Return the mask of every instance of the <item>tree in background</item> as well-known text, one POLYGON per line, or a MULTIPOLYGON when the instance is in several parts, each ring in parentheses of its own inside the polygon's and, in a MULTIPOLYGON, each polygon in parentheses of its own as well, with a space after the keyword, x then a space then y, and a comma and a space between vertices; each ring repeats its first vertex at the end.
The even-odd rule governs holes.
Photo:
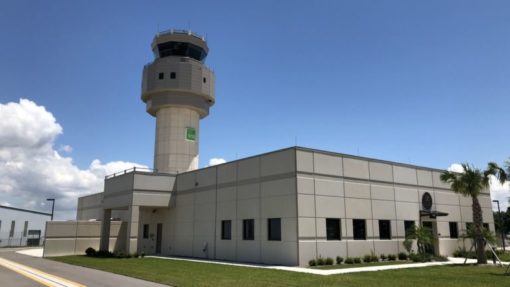
POLYGON ((486 170, 482 171, 473 167, 468 164, 462 164, 463 172, 461 173, 446 171, 441 174, 441 181, 448 183, 453 191, 467 197, 468 196, 472 198, 473 224, 473 231, 474 243, 476 250, 478 264, 487 264, 487 258, 485 252, 485 242, 483 226, 483 217, 482 210, 478 198, 482 191, 490 189, 490 180, 493 175, 502 185, 507 179, 507 175, 504 169, 498 166, 496 163, 490 162, 486 170))

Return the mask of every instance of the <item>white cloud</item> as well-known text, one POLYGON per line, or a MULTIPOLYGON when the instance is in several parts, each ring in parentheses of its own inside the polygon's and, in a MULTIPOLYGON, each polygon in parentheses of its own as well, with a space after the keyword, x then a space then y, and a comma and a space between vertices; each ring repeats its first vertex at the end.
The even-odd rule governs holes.
POLYGON ((65 152, 67 153, 71 153, 73 150, 73 148, 69 145, 61 145, 59 149, 59 151, 65 152))
POLYGON ((226 160, 222 158, 211 158, 209 161, 209 162, 208 166, 212 166, 221 164, 226 163, 226 160))
POLYGON ((461 164, 455 163, 451 164, 447 169, 448 171, 453 172, 463 173, 464 171, 464 170, 461 164))
MULTIPOLYGON (((143 166, 135 163, 118 161, 103 164, 97 159, 92 161, 88 169, 81 169, 74 165, 72 158, 60 155, 54 146, 55 140, 64 131, 53 115, 44 108, 29 100, 22 99, 17 103, 0 104, 0 167, 0 202, 16 207, 48 211, 50 203, 46 203, 46 198, 56 198, 56 219, 71 219, 75 217, 77 198, 84 195, 103 191, 103 176, 136 166, 143 166)), ((69 152, 73 149, 69 146, 63 146, 62 151, 69 152)))

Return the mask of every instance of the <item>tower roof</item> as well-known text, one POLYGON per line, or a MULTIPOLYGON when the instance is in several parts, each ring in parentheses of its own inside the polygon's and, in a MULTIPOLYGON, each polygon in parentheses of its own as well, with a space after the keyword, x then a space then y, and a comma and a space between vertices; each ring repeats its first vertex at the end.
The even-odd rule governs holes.
POLYGON ((173 29, 157 33, 151 45, 153 51, 156 56, 161 58, 171 56, 181 56, 193 58, 200 61, 204 60, 208 53, 209 49, 204 37, 190 31, 173 29))

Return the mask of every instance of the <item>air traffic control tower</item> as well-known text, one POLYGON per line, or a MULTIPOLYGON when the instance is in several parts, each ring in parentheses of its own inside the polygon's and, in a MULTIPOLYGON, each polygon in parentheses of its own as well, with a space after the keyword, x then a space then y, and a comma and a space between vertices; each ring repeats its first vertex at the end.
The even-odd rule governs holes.
POLYGON ((142 99, 146 104, 146 111, 156 118, 156 131, 154 161, 154 168, 157 172, 170 173, 177 173, 198 169, 199 127, 199 120, 209 115, 209 108, 215 103, 214 92, 214 74, 204 63, 209 49, 204 38, 189 31, 175 30, 170 30, 156 34, 151 46, 156 59, 144 67, 142 83, 142 99))

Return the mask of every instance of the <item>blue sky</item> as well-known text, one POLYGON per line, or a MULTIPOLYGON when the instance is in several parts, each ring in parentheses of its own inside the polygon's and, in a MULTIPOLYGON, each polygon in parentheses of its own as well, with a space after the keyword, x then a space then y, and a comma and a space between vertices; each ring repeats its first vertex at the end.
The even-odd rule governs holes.
POLYGON ((190 29, 207 36, 210 52, 206 62, 216 73, 216 103, 209 116, 201 122, 201 167, 215 156, 230 160, 295 145, 303 146, 445 169, 454 162, 469 162, 483 168, 488 161, 504 162, 509 156, 508 108, 510 103, 510 1, 174 1, 2 1, 0 5, 0 104, 28 98, 51 112, 64 129, 56 144, 73 146, 72 159, 81 168, 86 168, 96 158, 104 162, 120 160, 152 165, 155 120, 145 112, 140 96, 142 66, 152 60, 150 42, 158 29, 177 28, 190 29))

